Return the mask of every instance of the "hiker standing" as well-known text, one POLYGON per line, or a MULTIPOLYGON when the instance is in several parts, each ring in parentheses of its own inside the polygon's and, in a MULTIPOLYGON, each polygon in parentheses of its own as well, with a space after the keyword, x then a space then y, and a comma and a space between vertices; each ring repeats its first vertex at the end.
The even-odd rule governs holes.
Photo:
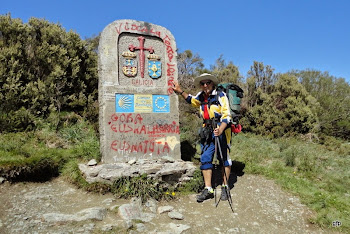
POLYGON ((215 137, 219 137, 219 143, 221 147, 223 162, 225 170, 223 172, 223 182, 220 200, 228 200, 228 183, 227 179, 230 174, 232 162, 229 157, 229 152, 231 136, 231 129, 229 125, 231 118, 227 96, 224 92, 218 92, 215 86, 219 83, 217 78, 210 74, 205 73, 195 78, 194 83, 195 87, 201 87, 202 91, 195 96, 193 96, 183 91, 177 81, 173 82, 173 90, 183 97, 188 103, 195 107, 199 107, 201 116, 203 119, 203 125, 200 132, 201 138, 201 149, 202 151, 200 160, 201 164, 200 168, 203 174, 205 185, 205 187, 201 194, 197 195, 197 202, 202 202, 207 199, 210 199, 214 197, 214 190, 211 183, 213 165, 212 163, 214 155, 216 151, 215 142, 215 137))

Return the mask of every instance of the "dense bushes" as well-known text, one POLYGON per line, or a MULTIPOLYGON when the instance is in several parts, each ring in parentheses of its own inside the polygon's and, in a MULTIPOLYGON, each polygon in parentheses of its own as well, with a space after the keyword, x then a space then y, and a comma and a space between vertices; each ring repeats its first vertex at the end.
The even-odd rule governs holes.
POLYGON ((277 81, 274 85, 270 87, 268 92, 264 92, 260 87, 255 90, 256 103, 254 105, 247 109, 241 122, 246 130, 256 133, 270 135, 274 137, 280 137, 286 135, 304 134, 317 131, 317 116, 316 111, 318 104, 315 98, 312 97, 297 80, 296 77, 285 74, 278 77, 277 81))
POLYGON ((328 72, 323 72, 312 70, 307 70, 305 71, 293 71, 291 73, 298 77, 299 81, 312 96, 316 98, 320 105, 317 108, 317 115, 319 119, 320 132, 324 135, 339 137, 346 139, 350 139, 350 85, 342 78, 337 78, 328 74, 328 72))
POLYGON ((0 100, 0 132, 9 132, 34 129, 39 118, 47 118, 52 112, 72 111, 96 120, 97 113, 96 109, 97 91, 97 56, 92 47, 86 42, 80 39, 79 35, 71 31, 67 32, 59 25, 41 19, 31 18, 27 24, 23 24, 20 19, 12 19, 10 15, 1 15, 0 20, 0 100))

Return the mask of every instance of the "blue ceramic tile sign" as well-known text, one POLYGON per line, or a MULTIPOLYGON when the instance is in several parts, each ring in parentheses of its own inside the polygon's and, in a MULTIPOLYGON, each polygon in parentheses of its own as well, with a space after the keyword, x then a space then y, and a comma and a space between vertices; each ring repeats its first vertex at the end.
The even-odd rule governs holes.
POLYGON ((116 112, 119 113, 134 113, 134 95, 132 94, 116 94, 116 103, 115 101, 116 107, 116 112))
POLYGON ((168 95, 145 95, 123 94, 116 94, 116 99, 115 104, 117 113, 140 113, 144 112, 161 113, 170 113, 170 100, 168 95))
POLYGON ((170 113, 170 100, 168 95, 153 95, 153 112, 156 113, 170 113))

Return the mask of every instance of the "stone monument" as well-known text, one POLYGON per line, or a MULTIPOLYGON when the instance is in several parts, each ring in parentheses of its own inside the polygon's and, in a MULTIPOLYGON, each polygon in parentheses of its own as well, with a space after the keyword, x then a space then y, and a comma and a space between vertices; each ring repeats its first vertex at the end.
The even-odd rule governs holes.
POLYGON ((143 159, 158 159, 166 156, 177 160, 181 158, 180 153, 178 98, 172 89, 172 81, 177 80, 178 73, 176 55, 176 45, 173 35, 164 27, 144 22, 132 20, 117 20, 108 25, 101 34, 99 46, 99 109, 100 139, 102 158, 102 163, 117 163, 143 159))
POLYGON ((100 182, 110 184, 122 177, 135 177, 145 174, 154 179, 176 186, 192 179, 196 166, 191 162, 181 161, 180 150, 178 96, 173 92, 172 82, 176 80, 178 75, 176 56, 176 46, 174 38, 168 30, 160 26, 133 20, 117 20, 107 26, 101 34, 99 46, 99 107, 100 141, 102 157, 102 164, 97 165, 96 161, 78 165, 88 183, 100 182))

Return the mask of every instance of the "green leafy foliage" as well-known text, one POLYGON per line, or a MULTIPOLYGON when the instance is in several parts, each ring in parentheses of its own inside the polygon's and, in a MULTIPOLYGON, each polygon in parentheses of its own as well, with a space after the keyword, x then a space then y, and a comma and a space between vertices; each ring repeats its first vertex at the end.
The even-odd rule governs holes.
POLYGON ((317 109, 317 113, 319 120, 320 130, 322 134, 349 139, 350 137, 350 85, 342 78, 337 78, 328 74, 328 72, 323 72, 312 70, 306 70, 304 71, 296 71, 290 72, 298 77, 301 83, 310 94, 317 99, 320 104, 317 109))
POLYGON ((69 111, 73 110, 83 116, 85 109, 96 104, 97 97, 97 56, 88 43, 80 39, 79 35, 71 31, 67 32, 59 25, 41 19, 31 18, 27 24, 23 24, 20 19, 12 19, 10 15, 1 15, 0 20, 0 30, 1 34, 0 41, 0 86, 1 92, 0 97, 2 101, 0 105, 0 132, 5 132, 23 130, 29 130, 35 128, 38 117, 46 117, 53 112, 69 111))
POLYGON ((220 56, 216 61, 215 65, 211 66, 211 71, 208 73, 210 73, 217 77, 220 83, 233 83, 239 85, 241 85, 242 81, 242 78, 239 72, 238 67, 234 65, 231 61, 227 64, 223 58, 223 55, 220 55, 220 56))
POLYGON ((277 81, 273 86, 269 88, 271 91, 267 93, 263 91, 260 87, 254 92, 255 101, 255 105, 248 109, 244 115, 242 122, 246 130, 261 134, 266 134, 276 138, 285 135, 305 134, 316 131, 317 123, 317 119, 316 108, 318 104, 316 100, 311 96, 307 92, 294 76, 283 74, 278 77, 277 81))
POLYGON ((265 93, 269 94, 271 91, 271 89, 276 81, 276 75, 273 74, 274 69, 270 65, 265 66, 262 62, 255 61, 248 72, 248 78, 247 76, 245 87, 246 87, 245 96, 242 105, 242 109, 244 113, 247 109, 251 108, 261 102, 259 95, 259 93, 265 93))

